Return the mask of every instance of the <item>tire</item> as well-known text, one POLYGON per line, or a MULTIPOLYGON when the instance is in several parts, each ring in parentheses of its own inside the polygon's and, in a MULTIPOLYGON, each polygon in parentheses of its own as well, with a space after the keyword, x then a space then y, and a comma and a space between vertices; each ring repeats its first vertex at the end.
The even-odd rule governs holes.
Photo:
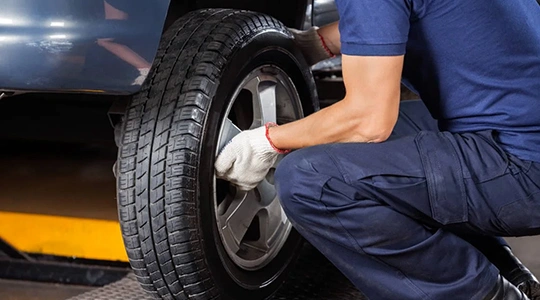
POLYGON ((277 123, 286 123, 312 113, 318 109, 315 84, 309 69, 286 28, 273 18, 259 13, 221 9, 209 9, 189 13, 181 18, 165 33, 153 67, 140 93, 133 98, 127 109, 122 126, 117 166, 117 193, 120 222, 125 245, 131 266, 143 289, 157 298, 170 299, 268 299, 275 293, 292 267, 303 241, 287 220, 275 196, 271 171, 264 182, 265 189, 260 187, 246 194, 241 194, 229 183, 215 179, 213 165, 219 149, 239 131, 259 126, 274 117, 277 123))

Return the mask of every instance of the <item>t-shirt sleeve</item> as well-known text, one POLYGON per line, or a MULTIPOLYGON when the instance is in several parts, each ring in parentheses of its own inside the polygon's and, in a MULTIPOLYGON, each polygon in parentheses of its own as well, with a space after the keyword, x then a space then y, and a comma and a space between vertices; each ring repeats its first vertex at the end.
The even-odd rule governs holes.
POLYGON ((411 6, 410 0, 336 0, 336 4, 340 15, 339 28, 341 36, 341 53, 348 55, 371 56, 395 56, 405 54, 406 45, 410 26, 411 6))

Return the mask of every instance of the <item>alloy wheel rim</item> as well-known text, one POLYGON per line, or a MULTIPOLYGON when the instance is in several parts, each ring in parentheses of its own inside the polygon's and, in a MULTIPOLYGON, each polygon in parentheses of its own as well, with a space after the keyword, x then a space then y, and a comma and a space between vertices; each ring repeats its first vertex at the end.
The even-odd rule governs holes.
MULTIPOLYGON (((286 216, 280 204, 274 184, 273 174, 282 157, 281 154, 276 163, 261 183, 253 190, 246 192, 239 191, 231 184, 214 178, 214 204, 216 221, 221 242, 229 258, 239 267, 248 271, 258 270, 269 264, 277 255, 285 243, 293 226, 286 216)), ((301 118, 303 114, 300 99, 292 80, 285 72, 276 66, 265 65, 257 68, 247 75, 238 86, 229 102, 219 136, 217 154, 232 138, 243 130, 257 128, 268 122, 283 123, 301 118)))

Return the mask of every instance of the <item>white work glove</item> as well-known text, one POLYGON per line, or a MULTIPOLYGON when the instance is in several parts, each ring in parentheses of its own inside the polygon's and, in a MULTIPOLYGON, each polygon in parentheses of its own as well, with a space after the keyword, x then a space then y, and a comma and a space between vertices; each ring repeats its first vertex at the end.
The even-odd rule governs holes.
POLYGON ((330 50, 327 46, 323 38, 317 33, 318 27, 312 27, 307 30, 299 30, 292 28, 288 28, 293 35, 297 45, 300 49, 306 60, 311 67, 321 61, 331 58, 335 56, 330 50))
MULTIPOLYGON (((215 163, 216 177, 230 182, 237 186, 240 190, 247 191, 254 189, 266 176, 269 171, 274 165, 280 153, 272 145, 267 136, 267 125, 255 129, 243 131, 237 135, 226 145, 218 156, 215 163)), ((280 152, 285 154, 285 151, 280 152)))

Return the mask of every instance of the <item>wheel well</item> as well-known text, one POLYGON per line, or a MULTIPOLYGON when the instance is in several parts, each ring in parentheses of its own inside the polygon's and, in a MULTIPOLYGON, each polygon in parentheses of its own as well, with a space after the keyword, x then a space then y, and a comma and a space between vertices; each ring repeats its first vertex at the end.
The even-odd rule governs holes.
POLYGON ((194 10, 206 8, 229 8, 255 11, 267 14, 277 19, 282 22, 288 27, 299 28, 303 25, 306 14, 307 5, 312 1, 308 0, 262 0, 258 1, 248 0, 193 0, 187 1, 175 0, 171 0, 167 16, 165 23, 164 30, 168 29, 177 19, 189 12, 194 10))

